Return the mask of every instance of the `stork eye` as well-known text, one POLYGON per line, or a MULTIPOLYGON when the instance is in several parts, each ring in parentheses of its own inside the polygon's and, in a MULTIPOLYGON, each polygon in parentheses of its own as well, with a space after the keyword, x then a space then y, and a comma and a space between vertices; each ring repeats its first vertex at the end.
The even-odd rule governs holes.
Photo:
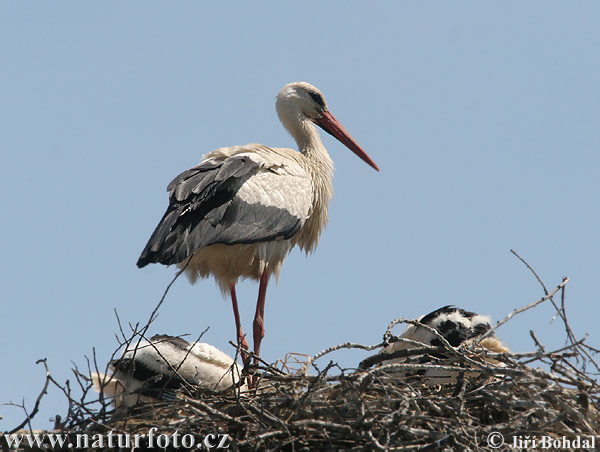
POLYGON ((308 93, 315 102, 316 103, 323 109, 325 108, 325 102, 323 97, 320 93, 308 92, 308 93))

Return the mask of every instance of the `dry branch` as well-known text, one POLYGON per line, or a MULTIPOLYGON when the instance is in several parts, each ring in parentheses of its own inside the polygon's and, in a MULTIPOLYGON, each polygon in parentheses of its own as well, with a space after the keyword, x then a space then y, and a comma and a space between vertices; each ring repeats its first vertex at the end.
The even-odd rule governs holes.
MULTIPOLYGON (((214 393, 186 387, 179 392, 177 400, 143 405, 130 409, 123 407, 115 410, 102 396, 92 399, 89 377, 75 367, 74 375, 83 394, 80 398, 74 397, 69 385, 60 386, 48 374, 45 387, 36 404, 36 409, 50 382, 61 388, 69 401, 68 414, 56 424, 65 432, 124 432, 145 434, 152 426, 165 435, 177 431, 196 435, 226 433, 232 438, 230 450, 443 450, 491 450, 485 440, 490 432, 500 432, 506 436, 543 434, 555 437, 582 435, 600 435, 600 388, 596 374, 587 371, 584 363, 592 361, 598 350, 587 345, 584 338, 577 341, 567 321, 564 299, 565 278, 552 292, 548 292, 538 275, 534 273, 546 291, 544 297, 512 312, 494 327, 493 331, 520 313, 551 299, 564 325, 568 343, 565 347, 550 351, 532 334, 536 351, 517 354, 484 353, 479 347, 454 348, 434 330, 442 345, 433 347, 422 345, 388 354, 376 354, 364 360, 354 369, 341 369, 333 359, 335 352, 342 349, 376 350, 394 340, 405 340, 391 335, 391 328, 398 323, 415 324, 411 319, 396 319, 386 330, 383 343, 372 345, 346 343, 328 348, 306 361, 303 371, 290 374, 264 362, 247 370, 260 376, 259 390, 241 394, 239 388, 227 393, 214 393), (431 386, 416 377, 399 377, 398 370, 452 370, 458 373, 457 381, 451 384, 431 386), (415 359, 425 355, 446 358, 424 364, 415 359), (381 365, 392 357, 406 359, 401 363, 381 365), (560 308, 552 299, 560 290, 562 297, 560 308), (308 375, 309 363, 316 375, 308 375), (331 361, 320 363, 324 355, 331 361), (489 363, 490 357, 500 364, 489 363)), ((132 343, 120 329, 123 347, 132 343)), ((135 329, 134 337, 145 335, 147 326, 141 330, 135 329)), ((34 410, 18 428, 27 425, 35 414, 34 410)), ((152 314, 149 323, 155 318, 158 307, 152 314)))

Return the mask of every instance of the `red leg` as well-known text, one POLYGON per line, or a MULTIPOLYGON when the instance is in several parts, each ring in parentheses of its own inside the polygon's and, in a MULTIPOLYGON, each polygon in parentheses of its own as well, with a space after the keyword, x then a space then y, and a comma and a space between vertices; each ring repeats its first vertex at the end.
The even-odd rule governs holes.
POLYGON ((265 270, 261 275, 259 287, 259 291, 256 312, 253 325, 254 353, 257 357, 260 356, 260 345, 265 333, 264 324, 264 312, 267 286, 270 275, 265 270))
MULTIPOLYGON (((237 333, 237 340, 238 346, 247 351, 249 350, 249 345, 244 335, 241 325, 240 317, 238 309, 237 297, 236 295, 235 284, 230 284, 230 291, 232 302, 237 333)), ((246 363, 246 357, 244 354, 241 359, 246 363)))

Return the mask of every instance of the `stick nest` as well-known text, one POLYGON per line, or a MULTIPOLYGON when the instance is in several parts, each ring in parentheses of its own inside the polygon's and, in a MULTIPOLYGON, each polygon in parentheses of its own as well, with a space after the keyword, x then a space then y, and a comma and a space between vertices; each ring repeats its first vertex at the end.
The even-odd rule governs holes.
MULTIPOLYGON (((88 373, 73 369, 83 395, 76 401, 69 384, 60 386, 48 375, 49 380, 61 388, 69 400, 69 411, 65 419, 56 418, 56 429, 65 432, 105 432, 146 434, 153 427, 161 434, 192 434, 199 438, 209 434, 227 433, 231 439, 229 450, 492 450, 486 439, 491 432, 501 432, 508 441, 515 435, 548 435, 555 438, 600 435, 600 388, 597 379, 599 369, 594 357, 599 351, 575 338, 567 322, 564 304, 565 279, 555 290, 539 300, 512 313, 496 326, 507 322, 514 315, 548 300, 554 304, 565 327, 568 345, 549 353, 531 332, 537 351, 523 354, 491 354, 475 345, 465 349, 455 349, 446 344, 411 351, 403 364, 381 366, 376 353, 354 369, 344 369, 335 363, 335 352, 341 349, 355 348, 374 350, 390 341, 390 326, 382 343, 371 346, 348 343, 332 347, 305 361, 304 370, 294 373, 284 366, 262 366, 253 370, 260 376, 259 389, 245 393, 235 390, 224 393, 197 392, 188 387, 180 390, 175 401, 147 404, 131 409, 113 409, 111 403, 90 390, 89 374, 92 370, 88 360, 88 373), (454 369, 457 376, 451 384, 431 385, 416 377, 399 377, 397 371, 413 368, 454 369), (434 351, 436 356, 445 355, 444 363, 419 364, 418 358, 434 351), (562 303, 556 303, 552 297, 562 291, 562 303)), ((411 322, 401 318, 394 323, 411 322)))
MULTIPOLYGON (((600 386, 572 368, 570 361, 572 353, 539 353, 536 357, 517 360, 508 357, 502 358, 506 366, 500 375, 492 368, 477 369, 458 356, 449 357, 449 365, 481 373, 476 379, 459 378, 455 384, 428 386, 420 382, 391 377, 377 370, 349 373, 331 362, 315 376, 279 376, 267 370, 261 373, 261 389, 252 395, 198 394, 181 394, 178 401, 144 405, 132 410, 121 409, 98 416, 78 418, 73 414, 64 427, 68 430, 107 430, 145 434, 154 426, 162 433, 180 432, 201 435, 211 433, 226 433, 232 437, 232 450, 364 450, 375 449, 420 450, 428 446, 435 451, 445 447, 486 451, 486 436, 496 430, 507 438, 518 434, 555 436, 600 435, 600 386), (530 367, 532 360, 550 363, 551 373, 530 367)), ((470 356, 475 361, 481 356, 470 356)))

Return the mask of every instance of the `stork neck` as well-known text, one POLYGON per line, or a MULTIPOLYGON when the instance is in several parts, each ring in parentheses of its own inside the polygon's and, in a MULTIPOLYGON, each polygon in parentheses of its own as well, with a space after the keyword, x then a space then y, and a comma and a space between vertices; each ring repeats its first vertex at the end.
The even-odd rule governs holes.
POLYGON ((326 149, 321 140, 320 135, 316 127, 312 121, 305 119, 297 122, 297 128, 294 130, 289 130, 296 142, 300 152, 320 166, 328 169, 330 173, 333 166, 333 163, 326 149))

